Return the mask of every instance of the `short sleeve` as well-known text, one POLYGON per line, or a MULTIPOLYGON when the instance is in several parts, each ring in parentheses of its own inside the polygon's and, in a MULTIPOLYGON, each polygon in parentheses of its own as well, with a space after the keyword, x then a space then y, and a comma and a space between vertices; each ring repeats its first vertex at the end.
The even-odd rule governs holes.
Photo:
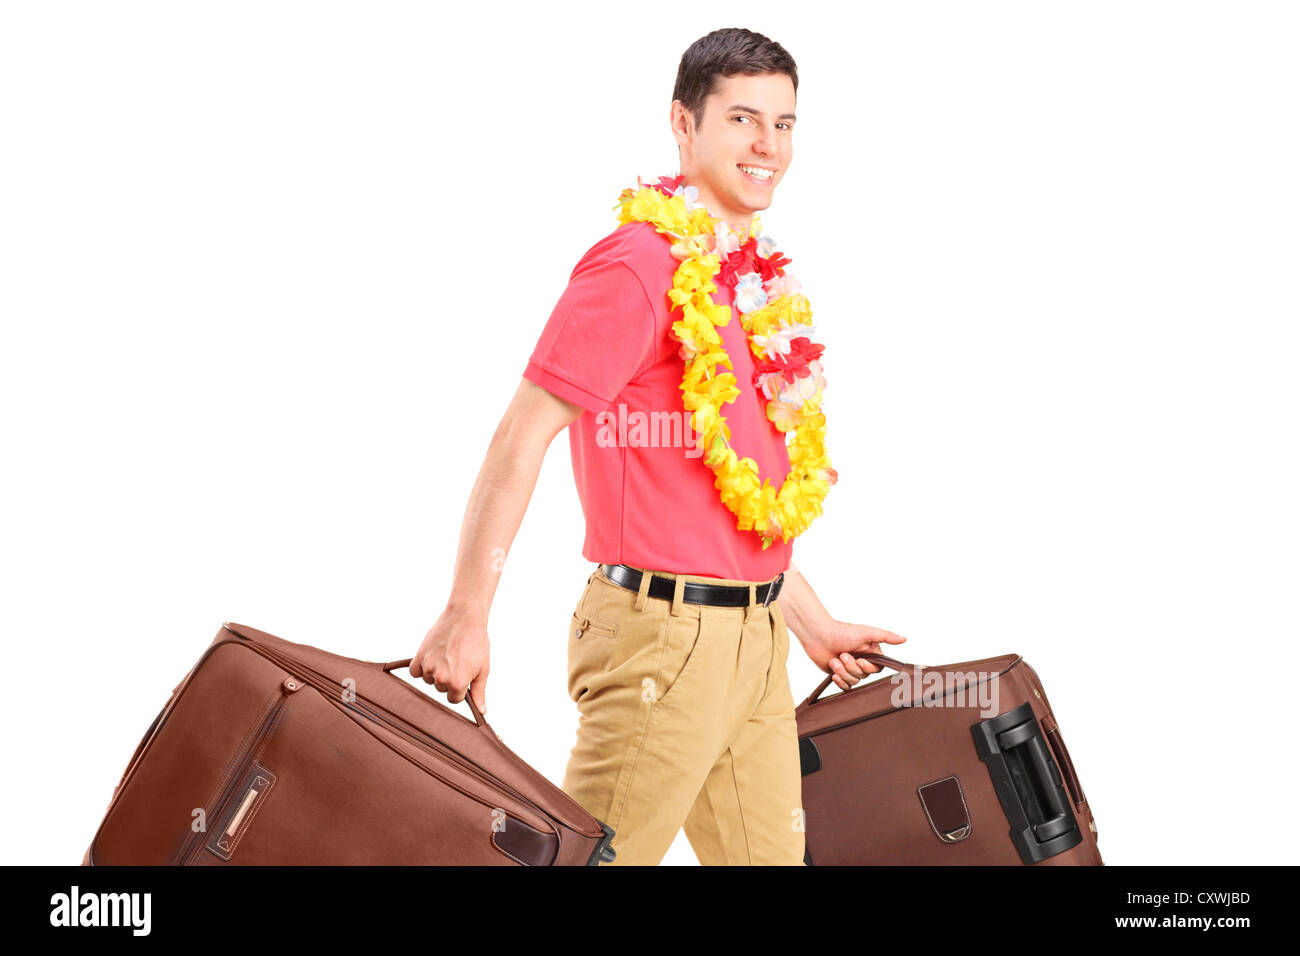
POLYGON ((594 247, 573 270, 568 285, 553 310, 522 375, 557 396, 594 413, 606 410, 651 356, 655 314, 641 280, 628 264, 594 247))

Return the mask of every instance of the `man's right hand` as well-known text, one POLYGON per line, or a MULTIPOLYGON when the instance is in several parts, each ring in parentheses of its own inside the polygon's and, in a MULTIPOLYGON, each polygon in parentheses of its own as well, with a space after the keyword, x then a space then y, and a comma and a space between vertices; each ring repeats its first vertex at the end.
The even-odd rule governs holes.
POLYGON ((446 694, 450 703, 463 702, 468 686, 474 703, 482 714, 487 714, 485 690, 489 671, 489 641, 485 620, 476 615, 459 613, 447 608, 426 634, 411 662, 410 673, 412 677, 420 677, 446 694))

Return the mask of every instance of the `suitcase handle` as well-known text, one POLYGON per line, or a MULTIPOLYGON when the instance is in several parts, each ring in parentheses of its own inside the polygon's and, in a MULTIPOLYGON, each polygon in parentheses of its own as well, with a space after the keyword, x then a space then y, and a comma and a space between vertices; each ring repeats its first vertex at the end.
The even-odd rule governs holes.
MULTIPOLYGON (((469 692, 468 686, 466 690, 466 695, 464 699, 468 704, 477 725, 481 728, 488 729, 487 722, 478 708, 469 692)), ((401 667, 405 667, 411 664, 413 659, 409 658, 408 659, 396 661, 380 665, 382 670, 389 672, 401 667)))
MULTIPOLYGON (((913 669, 914 665, 901 662, 893 658, 884 655, 873 653, 860 653, 849 651, 856 657, 862 657, 883 668, 887 667, 901 672, 908 669, 913 669)), ((834 675, 828 675, 805 701, 804 705, 811 705, 831 683, 834 675)), ((849 690, 861 689, 857 687, 849 690)))

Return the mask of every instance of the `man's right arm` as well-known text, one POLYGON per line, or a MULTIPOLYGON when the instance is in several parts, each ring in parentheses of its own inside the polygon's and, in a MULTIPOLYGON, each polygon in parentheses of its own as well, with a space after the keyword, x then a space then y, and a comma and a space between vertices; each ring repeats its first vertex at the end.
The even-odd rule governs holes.
POLYGON ((409 672, 447 693, 449 702, 461 702, 468 686, 480 711, 486 712, 485 687, 489 670, 489 644, 487 619, 505 557, 520 526, 548 448, 554 437, 580 415, 584 409, 551 393, 524 378, 495 431, 471 493, 462 524, 451 591, 442 614, 427 633, 412 660, 409 672))

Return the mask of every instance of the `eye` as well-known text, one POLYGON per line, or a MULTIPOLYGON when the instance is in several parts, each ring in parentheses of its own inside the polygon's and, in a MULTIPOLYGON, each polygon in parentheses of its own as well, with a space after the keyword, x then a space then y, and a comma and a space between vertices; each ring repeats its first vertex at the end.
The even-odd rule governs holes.
MULTIPOLYGON (((733 117, 736 120, 743 120, 747 123, 753 122, 747 114, 740 114, 733 117)), ((792 131, 792 125, 786 122, 782 122, 776 125, 780 127, 784 127, 787 132, 792 131)))

